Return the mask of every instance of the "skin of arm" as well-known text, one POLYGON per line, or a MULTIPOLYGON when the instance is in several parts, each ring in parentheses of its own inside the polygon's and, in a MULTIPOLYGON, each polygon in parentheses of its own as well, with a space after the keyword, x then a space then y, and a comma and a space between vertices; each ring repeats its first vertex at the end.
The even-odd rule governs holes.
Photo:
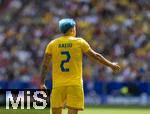
POLYGON ((45 54, 43 60, 41 70, 41 80, 40 87, 41 89, 45 89, 46 88, 44 83, 45 81, 46 76, 48 72, 50 64, 51 56, 50 54, 45 54))
POLYGON ((94 60, 95 60, 100 63, 109 67, 114 71, 112 72, 118 72, 120 70, 120 66, 116 63, 113 63, 108 60, 105 58, 100 54, 91 49, 85 53, 88 57, 94 60))

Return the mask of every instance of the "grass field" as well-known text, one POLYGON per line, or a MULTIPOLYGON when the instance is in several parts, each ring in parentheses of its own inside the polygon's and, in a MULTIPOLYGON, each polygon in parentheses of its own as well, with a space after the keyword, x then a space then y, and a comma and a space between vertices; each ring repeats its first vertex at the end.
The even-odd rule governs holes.
MULTIPOLYGON (((87 108, 83 111, 79 112, 79 114, 150 114, 150 108, 114 108, 110 107, 112 108, 106 107, 108 108, 87 108)), ((19 109, 15 110, 7 110, 3 108, 0 108, 0 114, 49 114, 50 112, 48 108, 44 110, 33 110, 35 109, 29 110, 23 110, 19 109)), ((63 110, 63 114, 67 114, 67 110, 63 110)))

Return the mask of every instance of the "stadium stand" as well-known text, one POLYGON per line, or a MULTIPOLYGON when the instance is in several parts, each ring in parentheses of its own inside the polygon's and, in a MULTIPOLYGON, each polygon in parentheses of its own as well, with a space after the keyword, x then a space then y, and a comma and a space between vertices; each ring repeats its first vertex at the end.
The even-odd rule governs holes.
MULTIPOLYGON (((121 72, 117 74, 113 74, 110 69, 104 66, 100 66, 91 62, 85 56, 84 65, 84 70, 83 75, 85 82, 85 90, 88 94, 88 91, 95 89, 97 93, 101 94, 103 90, 103 82, 108 83, 107 87, 108 89, 108 94, 117 94, 117 90, 125 86, 129 87, 134 95, 138 95, 143 92, 150 94, 150 82, 150 34, 150 4, 148 0, 78 0, 63 1, 59 0, 45 0, 44 2, 41 0, 1 0, 0 5, 0 73, 0 77, 1 87, 12 87, 10 83, 19 82, 19 81, 24 82, 25 87, 29 87, 25 84, 26 82, 33 85, 32 86, 37 87, 40 79, 40 67, 45 47, 53 38, 59 34, 58 27, 58 21, 62 18, 70 17, 75 19, 77 22, 78 36, 83 38, 87 40, 94 49, 103 55, 110 60, 117 61, 121 64, 122 68, 121 72), (134 83, 134 88, 132 83, 134 83)), ((50 72, 46 80, 50 80, 51 76, 50 72)))

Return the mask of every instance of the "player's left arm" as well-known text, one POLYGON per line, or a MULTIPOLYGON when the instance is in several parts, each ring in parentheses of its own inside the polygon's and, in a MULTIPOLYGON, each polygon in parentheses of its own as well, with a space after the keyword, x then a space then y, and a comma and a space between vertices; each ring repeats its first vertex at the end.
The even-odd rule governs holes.
POLYGON ((115 63, 108 60, 100 54, 96 52, 92 49, 90 48, 85 54, 90 58, 91 58, 99 62, 100 63, 101 63, 109 67, 114 71, 112 72, 116 72, 120 71, 120 67, 118 63, 115 63))
POLYGON ((46 87, 44 83, 45 81, 45 79, 49 69, 51 57, 51 54, 45 53, 42 64, 41 71, 41 76, 40 89, 46 89, 46 87))
POLYGON ((95 52, 90 46, 84 39, 81 39, 81 43, 80 41, 81 45, 81 48, 84 54, 85 54, 90 58, 97 61, 97 62, 102 63, 102 64, 107 66, 111 68, 114 72, 116 72, 120 71, 120 67, 118 63, 115 63, 110 61, 105 58, 99 53, 95 52))

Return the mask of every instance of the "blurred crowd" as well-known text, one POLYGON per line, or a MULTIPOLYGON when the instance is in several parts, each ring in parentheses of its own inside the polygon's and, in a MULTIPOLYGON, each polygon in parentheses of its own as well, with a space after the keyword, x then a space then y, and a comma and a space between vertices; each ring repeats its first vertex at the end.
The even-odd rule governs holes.
MULTIPOLYGON (((72 18, 76 20, 77 24, 77 36, 85 39, 91 46, 95 51, 97 51, 103 55, 108 59, 112 61, 117 62, 121 65, 122 69, 118 74, 114 74, 110 69, 102 65, 96 64, 92 61, 85 57, 83 67, 83 76, 85 80, 117 81, 121 82, 128 81, 150 81, 150 0, 62 0, 0 0, 0 80, 19 80, 27 82, 38 83, 40 76, 40 71, 41 63, 46 45, 60 33, 58 29, 58 21, 62 18, 72 18)), ((51 71, 50 71, 47 78, 49 79, 51 76, 51 71)))

